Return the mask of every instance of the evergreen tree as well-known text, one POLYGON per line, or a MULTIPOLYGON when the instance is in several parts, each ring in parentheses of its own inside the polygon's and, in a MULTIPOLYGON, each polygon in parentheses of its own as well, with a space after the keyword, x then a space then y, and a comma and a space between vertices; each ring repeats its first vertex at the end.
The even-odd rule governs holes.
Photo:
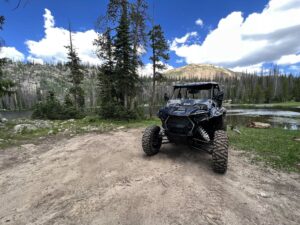
POLYGON ((116 105, 125 112, 132 111, 134 110, 137 88, 139 79, 137 71, 139 66, 142 65, 140 49, 144 49, 146 45, 147 36, 146 32, 147 4, 145 0, 137 0, 133 2, 129 2, 128 0, 110 0, 108 4, 106 15, 102 17, 98 20, 99 24, 100 33, 105 34, 99 36, 95 43, 98 48, 98 57, 105 61, 105 64, 99 68, 99 74, 100 94, 101 104, 104 104, 105 99, 114 100, 116 105), (107 61, 108 52, 110 52, 111 59, 107 61), (107 36, 109 31, 109 41, 107 42, 107 36), (102 85, 105 83, 111 83, 111 85, 102 85), (105 53, 101 56, 101 51, 105 53), (111 95, 111 98, 106 97, 111 95))
POLYGON ((150 41, 150 45, 152 49, 152 57, 151 55, 150 59, 152 62, 153 73, 152 78, 152 91, 150 105, 150 117, 152 117, 155 94, 155 88, 156 82, 161 76, 161 71, 166 68, 165 63, 169 58, 169 56, 168 52, 169 48, 164 36, 164 34, 160 25, 155 25, 149 33, 150 41))
POLYGON ((143 64, 140 57, 141 55, 141 51, 146 48, 147 41, 146 22, 148 15, 147 16, 148 5, 146 1, 144 0, 136 0, 136 2, 132 3, 131 6, 130 14, 131 24, 131 34, 133 42, 133 59, 134 69, 137 70, 138 66, 142 66, 143 64))
POLYGON ((76 51, 75 50, 73 45, 72 38, 71 29, 69 30, 70 38, 70 45, 66 47, 68 51, 68 58, 69 60, 66 65, 70 70, 69 81, 71 82, 72 86, 69 91, 73 98, 73 107, 74 105, 77 110, 83 110, 84 106, 84 92, 81 86, 81 84, 84 78, 83 67, 80 63, 81 62, 76 51))
MULTIPOLYGON (((6 60, 5 58, 1 58, 0 61, 0 97, 1 97, 6 94, 10 94, 12 93, 11 89, 14 85, 13 81, 9 80, 11 79, 6 79, 4 78, 4 74, 2 69, 6 62, 6 60)), ((0 30, 3 30, 3 27, 5 20, 4 16, 0 16, 0 30)), ((1 50, 2 44, 3 42, 0 37, 0 52, 1 50)))
POLYGON ((103 35, 99 35, 94 44, 97 46, 97 56, 103 61, 102 65, 98 69, 98 79, 100 107, 100 114, 102 117, 109 118, 112 116, 111 112, 115 111, 113 107, 117 104, 116 99, 117 101, 115 82, 115 63, 113 59, 112 38, 111 40, 110 30, 107 30, 103 35))
POLYGON ((135 94, 136 88, 136 84, 138 80, 138 76, 135 72, 135 66, 137 65, 132 64, 133 60, 133 56, 132 43, 133 45, 130 35, 130 20, 128 14, 128 4, 127 0, 122 0, 121 4, 122 8, 119 24, 116 30, 116 36, 114 44, 115 49, 114 54, 114 59, 116 62, 115 73, 116 71, 116 82, 119 100, 125 109, 128 109, 130 105, 129 106, 130 97, 134 97, 136 93, 135 94))

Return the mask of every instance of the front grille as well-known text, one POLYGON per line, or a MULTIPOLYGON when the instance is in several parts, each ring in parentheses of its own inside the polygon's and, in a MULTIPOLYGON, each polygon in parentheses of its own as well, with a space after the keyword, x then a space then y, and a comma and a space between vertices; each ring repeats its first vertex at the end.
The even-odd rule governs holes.
POLYGON ((183 135, 187 135, 189 131, 191 131, 193 127, 193 125, 191 121, 188 117, 178 116, 170 116, 167 120, 166 125, 169 132, 176 134, 183 135))

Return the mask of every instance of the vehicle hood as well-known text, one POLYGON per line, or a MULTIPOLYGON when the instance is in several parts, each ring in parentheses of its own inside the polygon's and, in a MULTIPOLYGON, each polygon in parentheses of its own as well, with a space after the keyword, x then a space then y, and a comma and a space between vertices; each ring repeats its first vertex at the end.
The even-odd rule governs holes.
POLYGON ((210 100, 204 99, 173 99, 168 101, 166 107, 165 106, 162 110, 164 115, 165 114, 177 116, 187 116, 192 115, 203 114, 208 113, 212 106, 213 101, 209 99, 210 100))

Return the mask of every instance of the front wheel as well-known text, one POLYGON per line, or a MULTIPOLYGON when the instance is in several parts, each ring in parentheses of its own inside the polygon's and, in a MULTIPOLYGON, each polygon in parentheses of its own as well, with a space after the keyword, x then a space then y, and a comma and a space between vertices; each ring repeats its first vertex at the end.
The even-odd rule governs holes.
POLYGON ((228 148, 229 144, 228 141, 228 137, 225 131, 223 130, 216 130, 214 134, 213 149, 212 154, 213 170, 218 173, 224 174, 227 170, 228 158, 228 148))
POLYGON ((143 150, 146 154, 146 155, 150 156, 154 155, 158 153, 162 143, 162 138, 160 135, 160 127, 158 126, 152 125, 154 126, 147 127, 145 131, 144 132, 142 139, 142 144, 143 150))

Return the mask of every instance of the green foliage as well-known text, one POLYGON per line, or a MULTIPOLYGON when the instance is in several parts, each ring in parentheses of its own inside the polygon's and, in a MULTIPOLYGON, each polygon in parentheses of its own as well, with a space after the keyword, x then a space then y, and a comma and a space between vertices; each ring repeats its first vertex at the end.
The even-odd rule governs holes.
POLYGON ((139 80, 137 69, 140 61, 137 49, 145 44, 145 22, 147 5, 144 0, 137 0, 136 3, 130 3, 126 0, 109 0, 107 13, 105 19, 107 23, 105 32, 95 40, 95 44, 98 50, 97 53, 98 57, 105 62, 99 67, 98 77, 99 83, 99 96, 100 108, 99 113, 102 118, 107 118, 130 119, 139 117, 134 103, 137 90, 137 84, 139 80), (116 25, 116 29, 111 28, 112 25, 116 25), (112 30, 114 32, 113 39, 111 34, 112 30))
POLYGON ((143 119, 144 117, 144 113, 141 108, 136 108, 133 110, 125 108, 124 106, 112 101, 109 101, 102 105, 98 112, 101 118, 106 119, 128 120, 137 119, 143 119))
MULTIPOLYGON (((1 58, 0 61, 0 97, 4 96, 6 94, 10 94, 12 93, 11 88, 14 87, 14 83, 13 81, 9 79, 5 79, 4 76, 2 68, 6 64, 6 60, 5 58, 1 58)), ((4 29, 3 28, 4 22, 5 20, 4 16, 0 16, 0 30, 4 29)), ((1 37, 0 39, 0 50, 1 52, 2 42, 1 37)))
POLYGON ((169 47, 167 42, 165 39, 164 34, 160 25, 155 25, 149 33, 149 36, 151 41, 152 55, 150 59, 152 62, 153 69, 152 90, 150 105, 150 117, 152 117, 155 94, 155 89, 156 81, 162 78, 162 74, 159 72, 166 68, 165 63, 169 58, 169 52, 168 54, 169 47))
POLYGON ((80 64, 81 62, 76 51, 75 50, 73 46, 71 34, 71 29, 70 32, 70 45, 66 47, 68 51, 68 58, 69 60, 66 65, 70 70, 69 80, 72 85, 73 86, 69 89, 69 93, 73 98, 72 100, 70 96, 68 96, 68 104, 72 104, 77 110, 79 110, 83 111, 85 102, 84 101, 84 91, 81 86, 82 82, 84 78, 84 74, 83 72, 84 70, 82 65, 80 64))
POLYGON ((254 153, 255 159, 261 161, 265 162, 275 168, 287 170, 300 172, 300 168, 296 165, 300 162, 300 142, 294 141, 293 138, 299 136, 299 132, 274 128, 268 129, 257 129, 241 127, 240 129, 241 133, 240 135, 232 131, 229 131, 229 137, 231 145, 239 149, 247 151, 254 153))
POLYGON ((5 21, 5 17, 1 15, 0 16, 0 30, 3 30, 3 26, 5 21))
POLYGON ((53 92, 49 92, 49 94, 46 101, 45 102, 41 102, 35 105, 33 111, 32 118, 35 119, 42 119, 57 120, 61 120, 75 118, 73 119, 83 118, 84 116, 83 112, 78 110, 71 104, 69 104, 68 97, 66 97, 64 105, 59 102, 55 97, 53 92))
POLYGON ((158 72, 166 68, 166 67, 164 63, 165 62, 169 59, 169 55, 168 50, 169 52, 169 47, 167 42, 164 36, 164 33, 160 25, 155 25, 149 33, 149 37, 151 42, 150 45, 152 49, 152 55, 150 58, 151 62, 152 61, 154 72, 153 77, 154 75, 156 79, 157 78, 162 75, 158 72))

